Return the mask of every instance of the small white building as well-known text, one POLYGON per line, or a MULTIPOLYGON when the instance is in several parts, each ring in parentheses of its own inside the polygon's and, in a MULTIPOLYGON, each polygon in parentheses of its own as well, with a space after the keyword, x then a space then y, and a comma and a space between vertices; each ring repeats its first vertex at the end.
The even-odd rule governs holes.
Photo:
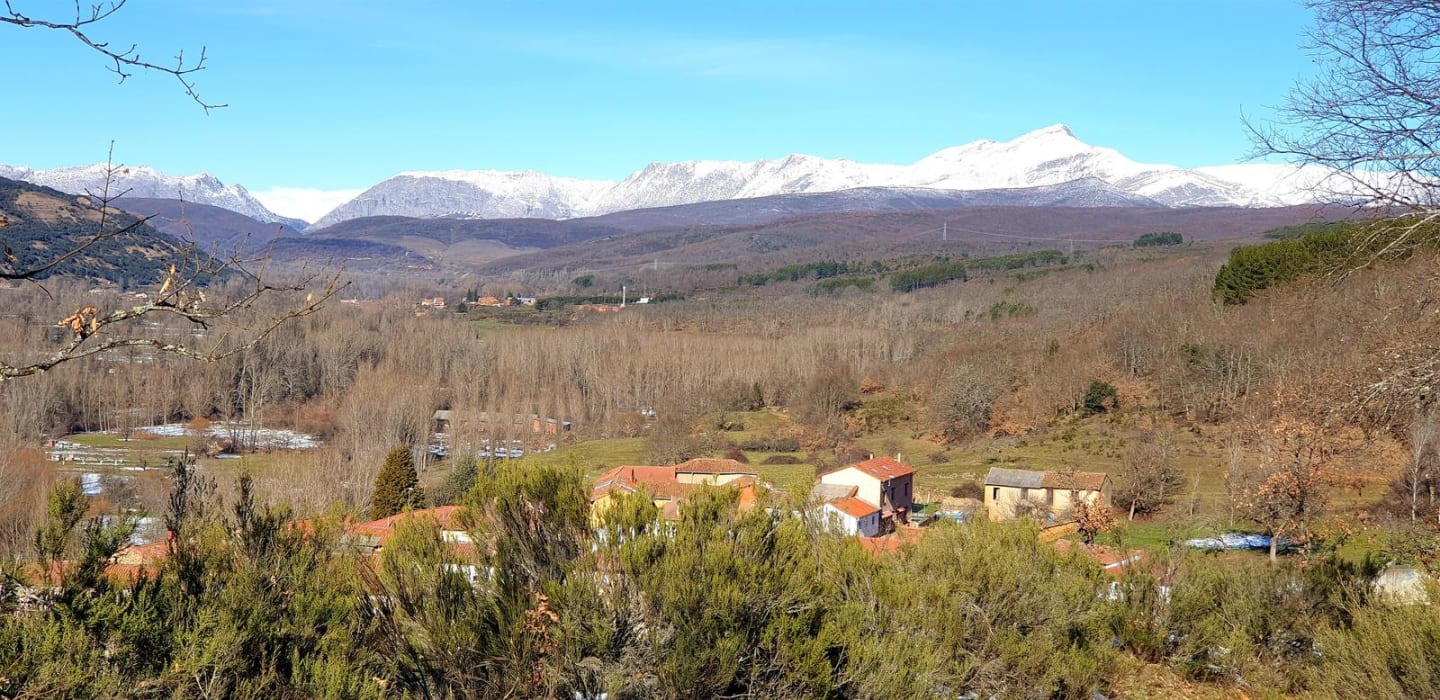
POLYGON ((823 503, 822 513, 827 520, 828 525, 835 530, 851 536, 874 537, 880 535, 881 517, 880 509, 854 496, 823 503))

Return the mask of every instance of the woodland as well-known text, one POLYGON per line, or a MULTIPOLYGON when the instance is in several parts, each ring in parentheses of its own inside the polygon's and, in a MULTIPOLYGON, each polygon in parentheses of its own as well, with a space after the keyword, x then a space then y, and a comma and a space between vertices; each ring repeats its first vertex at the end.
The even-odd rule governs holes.
MULTIPOLYGON (((197 248, 120 247, 150 262, 107 275, 84 255, 125 241, 102 226, 91 236, 64 223, 69 208, 7 200, 0 232, 43 208, 62 235, 41 241, 27 228, 0 260, 0 698, 302 697, 869 698, 1439 697, 1440 441, 1437 244, 1434 70, 1440 14, 1426 1, 1316 0, 1317 78, 1297 86, 1277 123, 1249 125, 1259 153, 1336 169, 1364 194, 1351 216, 1206 236, 1160 228, 1114 244, 1053 249, 1043 232, 960 251, 827 243, 824 224, 790 222, 789 252, 742 228, 729 243, 760 249, 742 264, 707 259, 645 279, 647 303, 628 303, 636 277, 606 271, 582 245, 525 274, 270 269, 271 258, 210 257, 197 248), (1076 536, 1051 543, 1035 521, 940 520, 911 536, 864 544, 819 523, 803 500, 818 475, 876 454, 913 464, 917 501, 975 498, 990 467, 1106 472, 1114 481, 1114 508, 1078 512, 1076 536), (765 481, 758 507, 742 507, 737 489, 700 487, 670 519, 639 494, 592 513, 591 480, 611 466, 676 463, 697 456, 749 462, 765 481), (1269 535, 1270 552, 1200 552, 1185 541, 1235 532, 1269 535), (1419 588, 1399 597, 1378 582, 1397 567, 1414 572, 1419 588), (441 442, 438 416, 517 416, 480 427, 453 420, 441 442), (527 435, 528 416, 571 428, 527 435), (1102 568, 1096 545, 1125 557, 1119 570, 1102 568)), ((117 74, 160 72, 207 112, 194 81, 206 58, 157 66, 87 35, 124 2, 51 21, 5 6, 0 26, 57 31, 103 56, 117 74)), ((1054 213, 970 212, 1021 228, 1054 213)), ((661 231, 628 239, 616 257, 647 256, 661 231)), ((1097 207, 1065 223, 1118 216, 1097 207)))
MULTIPOLYGON (((9 613, 0 619, 0 691, 11 697, 358 696, 875 697, 899 688, 1018 697, 1208 695, 1421 696, 1435 694, 1437 618, 1378 601, 1371 582, 1383 564, 1435 565, 1436 415, 1399 386, 1420 366, 1434 333, 1435 251, 1422 235, 1404 252, 1360 266, 1309 239, 1326 231, 1234 250, 1197 244, 1101 247, 1033 266, 975 265, 965 278, 903 292, 887 286, 824 291, 822 283, 874 272, 870 264, 718 289, 604 315, 558 309, 419 309, 420 289, 398 289, 378 301, 332 302, 214 363, 135 350, 80 359, 1 386, 0 503, 9 613), (1106 470, 1117 480, 1116 514, 1098 542, 1147 552, 1148 565, 1113 579, 1091 560, 1037 541, 1032 524, 937 524, 925 539, 878 556, 792 512, 817 473, 874 453, 898 453, 915 466, 921 499, 975 493, 989 465, 1106 470), (142 425, 253 421, 317 436, 312 451, 250 450, 223 460, 204 439, 183 438, 196 458, 145 470, 161 475, 92 497, 45 455, 45 440, 94 430, 139 437, 142 425), (670 464, 696 455, 750 460, 775 487, 776 510, 737 514, 723 489, 693 503, 674 526, 662 527, 644 498, 591 527, 587 480, 617 463, 670 464), (435 409, 559 415, 576 426, 552 452, 501 461, 425 454, 435 409), (455 552, 425 516, 409 521, 377 567, 342 545, 344 528, 369 517, 399 445, 415 481, 388 510, 461 503, 476 549, 455 552), (162 518, 172 554, 138 581, 104 574, 138 517, 162 518), (1198 554, 1178 545, 1184 537, 1233 529, 1282 535, 1298 545, 1272 563, 1262 554, 1198 554), (45 612, 19 612, 20 593, 40 583, 48 561, 56 582, 45 612), (477 584, 456 566, 494 572, 477 584)), ((95 302, 89 283, 58 277, 45 286, 7 288, 0 351, 13 358, 54 344, 52 309, 95 302)))

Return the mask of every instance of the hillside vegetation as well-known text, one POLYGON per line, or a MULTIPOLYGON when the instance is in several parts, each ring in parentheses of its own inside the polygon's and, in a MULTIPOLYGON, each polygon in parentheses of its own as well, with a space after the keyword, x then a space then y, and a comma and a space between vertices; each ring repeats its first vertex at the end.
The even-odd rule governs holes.
MULTIPOLYGON (((1067 254, 1015 247, 997 256, 829 258, 834 264, 765 267, 765 285, 741 284, 740 266, 692 269, 726 284, 602 315, 565 304, 468 310, 417 306, 417 299, 525 292, 503 277, 332 305, 215 364, 198 364, 137 355, 80 361, 0 390, 0 519, 0 550, 13 557, 3 606, 19 606, 17 582, 45 582, 44 558, 67 561, 52 608, 0 618, 0 693, 12 695, 177 695, 490 696, 521 695, 880 697, 898 686, 952 696, 1065 697, 1223 693, 1423 697, 1436 694, 1433 654, 1408 642, 1440 625, 1434 617, 1380 604, 1369 585, 1381 562, 1436 566, 1431 473, 1426 411, 1403 386, 1434 346, 1435 254, 1424 245, 1342 269, 1316 264, 1248 289, 1244 305, 1215 300, 1217 273, 1252 254, 1203 244, 1134 247, 1132 235, 1115 247, 1067 254), (1124 495, 1158 469, 1166 485, 1099 539, 1116 550, 1145 549, 1147 565, 1112 580, 1091 559, 1038 542, 1032 524, 942 525, 879 556, 788 512, 821 471, 881 453, 912 463, 920 499, 975 495, 989 467, 1107 471, 1124 495), (55 506, 70 484, 39 449, 44 440, 87 429, 117 432, 73 439, 122 450, 136 425, 242 419, 316 435, 317 449, 199 456, 194 474, 169 477, 184 499, 144 485, 55 506), (779 489, 778 510, 736 513, 725 491, 696 500, 668 530, 642 498, 589 527, 588 478, 618 464, 667 464, 698 456, 743 458, 779 489), (408 494, 467 505, 472 548, 456 551, 423 519, 401 528, 376 561, 342 546, 342 532, 368 514, 379 472, 396 446, 412 448, 418 484, 408 494), (511 435, 547 452, 487 463, 429 454, 435 409, 549 415, 574 423, 568 436, 511 435), (140 582, 99 576, 124 534, 85 515, 170 515, 171 553, 140 582), (1235 530, 1282 534, 1297 546, 1274 565, 1255 554, 1189 555, 1176 541, 1235 530), (884 283, 822 291, 821 284, 894 275, 930 265, 960 265, 966 275, 901 292, 884 283), (1265 486, 1292 478, 1305 503, 1265 486), (34 532, 52 533, 38 552, 34 532)), ((63 278, 46 294, 27 288, 1 290, 0 351, 12 356, 48 346, 52 306, 107 299, 63 278)), ((602 301, 610 283, 568 274, 561 285, 602 301)))
POLYGON ((40 279, 56 276, 85 277, 104 280, 124 286, 151 283, 161 279, 170 262, 183 256, 183 244, 145 224, 135 225, 137 217, 114 208, 103 210, 91 197, 67 195, 51 189, 0 178, 0 220, 3 224, 4 266, 15 271, 34 269, 62 257, 61 261, 36 276, 40 279), (97 234, 127 230, 119 236, 97 234), (83 247, 84 251, 68 256, 63 255, 83 247))

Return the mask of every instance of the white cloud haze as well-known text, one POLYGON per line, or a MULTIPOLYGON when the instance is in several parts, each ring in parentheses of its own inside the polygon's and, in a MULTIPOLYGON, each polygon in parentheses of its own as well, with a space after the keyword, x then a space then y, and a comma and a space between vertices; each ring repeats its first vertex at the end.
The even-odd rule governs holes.
POLYGON ((336 207, 360 194, 364 190, 360 189, 326 190, 306 188, 275 188, 265 191, 252 192, 253 196, 267 208, 279 215, 314 222, 336 207))

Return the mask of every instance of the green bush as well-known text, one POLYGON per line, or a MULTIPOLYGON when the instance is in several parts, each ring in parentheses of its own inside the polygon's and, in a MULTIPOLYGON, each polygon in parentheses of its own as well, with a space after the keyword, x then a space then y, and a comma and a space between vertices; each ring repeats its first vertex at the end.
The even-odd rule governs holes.
POLYGON ((1094 379, 1088 386, 1082 400, 1082 406, 1085 412, 1091 414, 1103 413, 1114 410, 1119 407, 1118 394, 1116 388, 1108 383, 1094 379))

